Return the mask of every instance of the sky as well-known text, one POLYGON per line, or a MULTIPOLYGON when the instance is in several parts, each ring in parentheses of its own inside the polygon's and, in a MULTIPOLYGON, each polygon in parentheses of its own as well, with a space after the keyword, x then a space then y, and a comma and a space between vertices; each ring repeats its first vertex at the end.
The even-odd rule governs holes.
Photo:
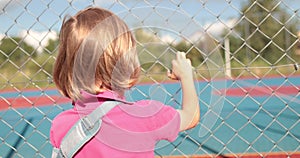
MULTIPOLYGON (((222 32, 224 28, 232 28, 241 14, 240 9, 248 0, 150 0, 146 1, 142 0, 72 0, 0 0, 0 40, 6 36, 18 36, 24 38, 26 42, 40 49, 47 44, 48 39, 57 39, 62 20, 67 15, 74 15, 77 11, 92 5, 108 9, 118 15, 128 24, 131 29, 150 27, 160 31, 162 35, 162 40, 171 41, 175 38, 180 38, 184 37, 191 38, 195 38, 201 32, 206 31, 217 36, 222 32)), ((300 17, 299 11, 300 7, 299 0, 282 0, 280 5, 286 5, 287 12, 291 13, 298 11, 296 16, 300 17)))

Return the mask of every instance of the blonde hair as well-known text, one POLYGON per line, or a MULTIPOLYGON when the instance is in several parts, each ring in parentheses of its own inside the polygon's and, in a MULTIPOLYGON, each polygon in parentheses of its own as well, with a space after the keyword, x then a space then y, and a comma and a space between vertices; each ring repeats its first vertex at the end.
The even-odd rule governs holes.
POLYGON ((130 88, 137 82, 140 70, 140 67, 136 50, 135 51, 136 44, 135 39, 124 22, 111 12, 100 8, 88 8, 79 12, 74 16, 69 18, 65 18, 61 28, 60 37, 59 53, 54 66, 53 78, 56 85, 60 92, 65 96, 75 100, 80 99, 81 97, 80 91, 84 90, 90 93, 95 94, 99 92, 103 88, 115 91, 122 95, 126 89, 130 88))

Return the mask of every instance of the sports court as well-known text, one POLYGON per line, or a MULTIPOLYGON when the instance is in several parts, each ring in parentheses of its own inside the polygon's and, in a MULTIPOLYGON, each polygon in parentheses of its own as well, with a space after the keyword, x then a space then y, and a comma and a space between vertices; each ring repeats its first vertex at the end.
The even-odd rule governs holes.
MULTIPOLYGON (((227 86, 226 93, 222 110, 215 123, 205 136, 199 134, 200 125, 189 131, 183 132, 179 135, 176 141, 172 143, 163 142, 157 146, 156 154, 159 155, 212 155, 225 156, 238 154, 246 156, 251 154, 258 156, 264 153, 277 156, 281 154, 285 156, 299 154, 299 144, 300 134, 299 115, 300 111, 299 102, 299 95, 300 83, 299 76, 294 76, 289 78, 289 83, 282 78, 278 77, 272 77, 264 79, 264 85, 257 85, 255 79, 231 80, 226 81, 227 86)), ((58 92, 54 89, 49 89, 42 92, 32 89, 20 93, 12 91, 1 92, 1 107, 6 107, 1 109, 0 115, 1 119, 0 126, 0 137, 2 141, 0 148, 2 157, 50 157, 52 147, 48 140, 51 121, 58 113, 72 107, 69 100, 60 96, 58 92), (8 106, 7 100, 12 104, 8 106), (55 99, 56 105, 52 104, 55 99), (33 103, 34 107, 30 104, 33 103)), ((202 118, 206 117, 207 109, 206 104, 210 104, 211 95, 215 95, 204 81, 198 81, 198 92, 203 91, 200 93, 201 107, 201 114, 202 118)), ((160 86, 172 94, 177 92, 181 87, 176 83, 168 83, 160 86)), ((172 106, 181 101, 181 98, 175 96, 171 98, 165 100, 172 106)), ((145 84, 137 87, 145 94, 149 93, 150 85, 145 84)), ((137 94, 142 92, 132 91, 136 97, 130 99, 137 100, 143 98, 137 94)))

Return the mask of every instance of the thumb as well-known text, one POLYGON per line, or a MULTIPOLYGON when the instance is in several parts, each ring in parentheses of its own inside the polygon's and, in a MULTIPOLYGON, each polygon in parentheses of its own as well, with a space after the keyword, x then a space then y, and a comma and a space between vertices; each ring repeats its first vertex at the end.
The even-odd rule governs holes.
POLYGON ((173 70, 169 70, 167 71, 167 75, 170 79, 177 80, 178 80, 178 77, 171 71, 173 70))

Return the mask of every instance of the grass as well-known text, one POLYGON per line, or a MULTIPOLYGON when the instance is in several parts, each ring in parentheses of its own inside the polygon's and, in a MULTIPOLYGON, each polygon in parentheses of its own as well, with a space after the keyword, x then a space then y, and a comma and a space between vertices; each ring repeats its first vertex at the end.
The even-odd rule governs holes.
MULTIPOLYGON (((31 75, 26 76, 24 72, 18 72, 14 74, 8 75, 4 78, 2 77, 6 74, 1 74, 0 81, 0 90, 20 89, 30 89, 37 88, 42 89, 51 88, 55 88, 55 84, 52 81, 52 79, 43 74, 39 74, 34 76, 33 78, 27 78, 31 76, 31 75)), ((261 78, 273 76, 287 76, 300 75, 300 71, 297 72, 290 67, 283 67, 279 68, 274 68, 276 69, 268 68, 250 68, 247 70, 243 69, 235 69, 231 72, 234 74, 233 78, 239 78, 248 77, 261 78)), ((167 76, 165 72, 161 73, 154 73, 142 74, 139 79, 138 84, 153 83, 160 82, 173 82, 167 76)), ((210 75, 215 75, 215 73, 209 74, 208 70, 202 70, 197 70, 196 77, 197 80, 206 80, 210 79, 210 75)), ((220 77, 225 78, 224 74, 220 77)), ((218 77, 214 77, 215 80, 218 77)))
MULTIPOLYGON (((21 64, 14 64, 8 61, 4 62, 0 66, 0 90, 19 89, 27 89, 38 88, 42 89, 49 88, 55 88, 55 85, 52 81, 52 66, 55 60, 53 56, 44 57, 46 56, 35 59, 34 61, 29 59, 25 62, 21 64)), ((300 75, 300 70, 296 71, 292 64, 284 64, 277 66, 272 67, 260 60, 257 60, 247 67, 237 62, 231 62, 232 69, 231 70, 233 78, 251 77, 258 78, 262 78, 270 76, 279 76, 286 77, 294 75, 300 75)), ((173 82, 166 76, 166 67, 159 64, 156 65, 151 63, 148 63, 143 65, 144 70, 141 74, 138 84, 150 83, 163 82, 173 82)), ((195 78, 198 80, 208 80, 211 78, 215 79, 220 78, 225 78, 224 72, 225 68, 222 67, 218 69, 217 67, 208 69, 206 64, 202 64, 195 69, 195 78), (222 70, 223 72, 219 71, 222 70)))

